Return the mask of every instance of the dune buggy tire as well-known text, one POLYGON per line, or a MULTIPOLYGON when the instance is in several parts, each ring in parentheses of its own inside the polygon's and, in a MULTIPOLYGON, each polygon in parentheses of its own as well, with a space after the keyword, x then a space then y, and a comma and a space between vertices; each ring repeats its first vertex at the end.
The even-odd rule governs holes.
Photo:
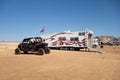
POLYGON ((41 48, 38 50, 38 55, 43 55, 45 52, 45 50, 41 48))
POLYGON ((20 54, 20 49, 18 47, 16 50, 15 48, 15 52, 16 56, 18 54, 20 54))
POLYGON ((50 48, 44 48, 46 54, 49 54, 50 52, 50 48))

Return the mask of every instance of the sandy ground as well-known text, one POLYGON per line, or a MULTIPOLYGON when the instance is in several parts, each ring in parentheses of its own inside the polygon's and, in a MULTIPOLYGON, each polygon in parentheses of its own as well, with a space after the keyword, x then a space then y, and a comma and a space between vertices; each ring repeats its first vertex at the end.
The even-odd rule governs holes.
POLYGON ((33 54, 24 54, 16 55, 14 54, 14 50, 17 46, 18 43, 16 42, 0 42, 0 80, 120 80, 120 46, 104 46, 104 48, 103 49, 97 48, 103 51, 103 54, 100 54, 96 52, 92 52, 76 51, 68 51, 60 50, 62 51, 55 50, 51 50, 51 52, 50 54, 46 54, 42 56, 37 55, 33 54))

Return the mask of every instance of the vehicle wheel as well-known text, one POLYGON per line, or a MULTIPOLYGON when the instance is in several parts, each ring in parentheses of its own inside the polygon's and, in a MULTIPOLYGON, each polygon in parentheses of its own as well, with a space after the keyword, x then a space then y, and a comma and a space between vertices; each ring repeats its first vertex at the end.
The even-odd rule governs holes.
POLYGON ((16 49, 15 50, 15 54, 20 54, 20 49, 18 48, 16 49))
POLYGON ((75 49, 71 47, 70 46, 69 51, 73 51, 75 49))
POLYGON ((25 51, 23 52, 27 54, 28 52, 29 51, 25 51))
POLYGON ((38 55, 43 55, 45 52, 45 50, 41 48, 38 50, 38 55))
POLYGON ((50 53, 50 49, 48 48, 46 48, 44 49, 46 54, 49 54, 50 53))
POLYGON ((77 51, 81 50, 78 48, 73 49, 76 51, 77 51))

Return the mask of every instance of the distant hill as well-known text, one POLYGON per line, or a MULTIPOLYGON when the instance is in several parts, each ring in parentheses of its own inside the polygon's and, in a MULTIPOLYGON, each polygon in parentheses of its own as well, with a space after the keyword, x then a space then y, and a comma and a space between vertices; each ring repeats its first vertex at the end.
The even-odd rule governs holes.
POLYGON ((120 42, 120 37, 107 36, 97 36, 95 37, 99 40, 97 41, 103 41, 104 43, 111 42, 116 42, 114 41, 119 42, 120 42))

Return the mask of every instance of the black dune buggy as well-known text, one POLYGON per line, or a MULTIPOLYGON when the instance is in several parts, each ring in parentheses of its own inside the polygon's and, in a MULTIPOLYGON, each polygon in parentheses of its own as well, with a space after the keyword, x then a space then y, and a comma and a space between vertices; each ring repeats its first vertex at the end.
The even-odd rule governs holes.
POLYGON ((15 49, 15 54, 19 54, 23 52, 23 53, 34 52, 38 52, 35 54, 42 55, 45 53, 48 54, 50 53, 50 49, 46 46, 48 46, 48 44, 44 42, 46 41, 44 40, 40 37, 32 37, 30 38, 26 38, 17 46, 19 47, 15 49))

